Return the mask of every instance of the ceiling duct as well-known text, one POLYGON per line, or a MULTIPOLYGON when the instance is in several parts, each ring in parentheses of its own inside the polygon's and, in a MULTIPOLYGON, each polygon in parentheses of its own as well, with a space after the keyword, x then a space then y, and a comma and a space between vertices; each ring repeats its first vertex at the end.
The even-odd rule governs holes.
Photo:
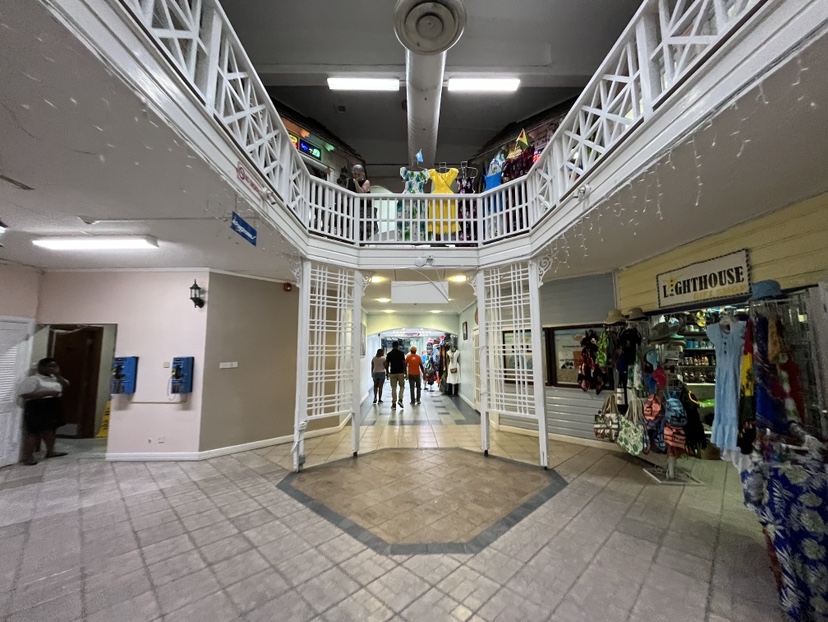
POLYGON ((466 23, 466 11, 462 0, 398 0, 395 9, 395 33, 406 50, 406 67, 407 109, 409 164, 415 164, 417 151, 422 150, 423 162, 426 166, 433 165, 436 155, 437 138, 443 79, 447 52, 458 40, 462 34, 466 23))

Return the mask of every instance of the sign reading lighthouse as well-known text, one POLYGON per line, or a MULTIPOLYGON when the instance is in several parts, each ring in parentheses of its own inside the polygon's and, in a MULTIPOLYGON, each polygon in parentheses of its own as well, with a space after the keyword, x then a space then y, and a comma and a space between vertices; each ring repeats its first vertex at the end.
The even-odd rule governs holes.
POLYGON ((749 293, 750 281, 747 248, 733 253, 705 261, 692 264, 685 267, 657 275, 657 284, 660 308, 689 305, 696 302, 717 300, 736 297, 749 293))

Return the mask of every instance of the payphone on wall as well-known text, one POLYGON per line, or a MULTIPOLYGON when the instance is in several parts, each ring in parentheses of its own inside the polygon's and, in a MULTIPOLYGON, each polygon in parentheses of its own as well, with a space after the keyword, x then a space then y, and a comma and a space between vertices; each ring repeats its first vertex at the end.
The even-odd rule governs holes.
POLYGON ((193 377, 194 357, 189 356, 187 357, 174 357, 171 366, 171 380, 170 393, 175 395, 192 393, 193 377))
POLYGON ((110 383, 110 394, 131 394, 135 393, 136 387, 138 356, 129 356, 127 357, 117 357, 113 359, 112 368, 112 377, 110 383))

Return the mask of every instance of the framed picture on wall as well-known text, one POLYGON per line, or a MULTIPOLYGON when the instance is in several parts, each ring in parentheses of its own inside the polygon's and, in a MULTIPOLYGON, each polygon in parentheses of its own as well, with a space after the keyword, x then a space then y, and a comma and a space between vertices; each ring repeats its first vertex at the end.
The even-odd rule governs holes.
MULTIPOLYGON (((533 368, 533 355, 531 349, 531 331, 526 330, 524 331, 503 331, 502 336, 505 376, 504 381, 514 383, 518 373, 521 369, 531 371, 533 368)), ((532 383, 531 373, 529 376, 529 383, 532 383)))
POLYGON ((463 322, 462 325, 462 337, 464 341, 469 339, 468 338, 468 322, 463 322))

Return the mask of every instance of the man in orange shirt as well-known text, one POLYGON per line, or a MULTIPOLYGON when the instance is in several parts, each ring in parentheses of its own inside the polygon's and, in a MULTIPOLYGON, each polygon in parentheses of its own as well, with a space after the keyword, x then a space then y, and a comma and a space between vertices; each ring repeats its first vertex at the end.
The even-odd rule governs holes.
POLYGON ((411 399, 411 405, 420 404, 421 390, 421 379, 424 372, 422 358, 418 355, 416 346, 410 346, 410 352, 405 359, 410 389, 411 399))

